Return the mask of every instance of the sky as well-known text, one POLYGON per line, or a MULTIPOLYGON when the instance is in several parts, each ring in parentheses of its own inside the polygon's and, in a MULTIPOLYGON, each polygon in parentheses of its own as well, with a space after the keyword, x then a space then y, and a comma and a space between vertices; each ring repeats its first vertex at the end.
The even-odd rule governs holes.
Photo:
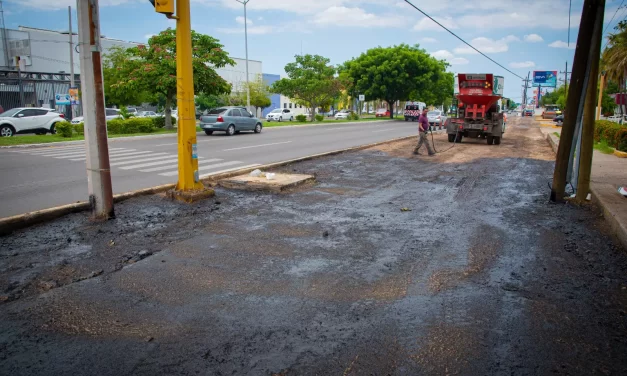
MULTIPOLYGON (((330 59, 332 64, 341 64, 374 47, 401 44, 419 45, 432 55, 450 62, 450 71, 457 73, 493 73, 505 77, 505 96, 520 102, 523 81, 517 76, 526 77, 529 71, 538 70, 564 71, 566 62, 571 68, 577 36, 583 0, 573 0, 569 26, 569 0, 529 0, 525 2, 513 0, 411 0, 414 4, 463 39, 514 73, 510 73, 477 53, 403 1, 399 0, 250 0, 247 7, 248 41, 249 59, 262 61, 264 73, 284 74, 283 67, 301 53, 322 55, 330 59)), ((153 10, 149 0, 100 0, 101 34, 112 38, 145 43, 150 36, 176 24, 153 10)), ((235 0, 191 0, 192 29, 219 39, 231 56, 241 58, 245 56, 243 5, 235 0)), ((67 6, 75 7, 77 0, 3 0, 5 24, 8 29, 24 26, 55 30, 68 30, 67 6)), ((627 6, 619 7, 623 0, 606 0, 605 34, 611 32, 618 21, 627 17, 627 6)))

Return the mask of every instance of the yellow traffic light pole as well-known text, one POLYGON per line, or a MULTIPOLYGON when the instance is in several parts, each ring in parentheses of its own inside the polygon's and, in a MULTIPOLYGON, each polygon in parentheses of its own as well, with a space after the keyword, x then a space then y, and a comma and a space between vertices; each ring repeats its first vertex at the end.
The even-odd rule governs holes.
POLYGON ((156 12, 163 13, 169 18, 175 19, 177 23, 176 32, 177 94, 178 116, 178 171, 179 179, 176 187, 176 191, 194 191, 203 189, 203 184, 199 181, 197 149, 195 107, 193 77, 190 0, 176 0, 176 15, 172 16, 175 8, 174 4, 175 0, 149 0, 153 3, 156 12))

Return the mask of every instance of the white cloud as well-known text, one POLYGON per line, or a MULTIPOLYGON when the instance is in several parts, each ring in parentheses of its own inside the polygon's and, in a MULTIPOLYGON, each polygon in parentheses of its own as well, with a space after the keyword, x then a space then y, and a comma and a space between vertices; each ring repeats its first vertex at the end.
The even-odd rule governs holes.
POLYGON ((508 65, 512 68, 530 68, 535 67, 535 63, 531 61, 525 61, 523 62, 513 62, 508 65))
POLYGON ((465 58, 461 57, 457 57, 449 60, 449 63, 453 65, 465 65, 469 63, 469 62, 470 61, 465 58))
MULTIPOLYGON (((414 25, 413 30, 418 31, 426 31, 424 30, 433 31, 445 31, 441 27, 428 18, 424 16, 419 22, 414 25)), ((457 29, 457 25, 455 21, 450 17, 444 17, 446 18, 438 17, 432 17, 437 21, 445 27, 449 29, 457 29)))
POLYGON ((260 16, 259 18, 258 16, 258 20, 261 21, 264 19, 264 18, 260 16))
POLYGON ((560 40, 558 40, 553 42, 548 45, 550 47, 556 48, 560 48, 575 49, 575 43, 570 43, 570 47, 567 42, 564 42, 560 40))
MULTIPOLYGON (((248 34, 255 35, 259 35, 268 34, 280 31, 281 29, 270 26, 263 25, 261 26, 256 26, 248 27, 247 30, 248 34)), ((242 34, 245 32, 244 28, 217 28, 216 30, 221 33, 228 34, 242 34)))
POLYGON ((530 34, 524 36, 524 40, 527 42, 535 43, 536 42, 543 42, 544 40, 540 35, 536 34, 530 34))
MULTIPOLYGON (((76 7, 76 0, 57 0, 53 1, 47 0, 9 0, 10 3, 14 3, 28 7, 37 8, 41 8, 49 10, 65 9, 69 6, 76 7)), ((112 6, 121 5, 127 3, 133 2, 136 0, 100 0, 99 3, 100 6, 112 6)))
POLYGON ((436 39, 428 37, 424 37, 418 40, 421 42, 424 43, 436 43, 437 41, 436 39))
POLYGON ((333 6, 328 8, 324 11, 315 15, 312 22, 319 25, 333 25, 342 26, 365 27, 395 27, 402 26, 405 22, 404 18, 394 15, 385 15, 369 13, 360 8, 350 8, 342 6, 333 6))
POLYGON ((502 38, 502 40, 509 43, 510 42, 515 42, 520 41, 520 38, 517 37, 513 35, 509 35, 504 38, 502 38))
MULTIPOLYGON (((483 37, 478 37, 480 38, 475 38, 469 43, 483 53, 499 53, 508 51, 509 47, 508 48, 507 37, 499 40, 493 40, 489 38, 483 37)), ((475 50, 466 45, 462 45, 454 49, 455 54, 478 54, 475 50)))
POLYGON ((431 54, 433 57, 441 60, 444 59, 446 60, 454 58, 454 55, 450 52, 446 50, 439 50, 431 54))
MULTIPOLYGON (((245 18, 241 16, 237 16, 235 19, 237 24, 243 25, 245 21, 245 18)), ((253 21, 249 19, 246 19, 246 23, 249 25, 252 25, 253 23, 253 21)))

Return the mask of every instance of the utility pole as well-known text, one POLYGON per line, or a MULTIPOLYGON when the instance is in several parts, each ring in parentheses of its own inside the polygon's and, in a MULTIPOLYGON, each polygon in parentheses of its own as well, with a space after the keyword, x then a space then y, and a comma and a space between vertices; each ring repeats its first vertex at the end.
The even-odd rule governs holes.
POLYGON ((570 74, 573 72, 569 72, 568 69, 568 62, 566 62, 565 65, 566 68, 565 71, 559 73, 563 73, 564 74, 564 78, 565 88, 566 92, 568 92, 568 74, 570 74))
POLYGON ((599 6, 605 0, 584 0, 581 22, 575 52, 571 82, 569 89, 566 109, 564 115, 564 120, 557 154, 550 198, 552 202, 563 202, 564 198, 571 155, 572 145, 577 125, 581 118, 583 111, 582 105, 585 97, 590 71, 590 53, 592 45, 593 34, 598 12, 603 12, 603 8, 599 6))
POLYGON ((247 3, 251 0, 235 0, 244 5, 244 16, 245 38, 245 47, 246 69, 246 79, 247 101, 247 108, 250 112, 251 105, 250 104, 250 97, 249 74, 249 65, 248 54, 247 31, 247 3))
POLYGON ((527 105, 527 90, 529 87, 530 76, 530 72, 528 72, 528 76, 527 77, 524 81, 525 82, 523 92, 523 102, 522 100, 523 106, 523 112, 527 105))
MULTIPOLYGON (((576 201, 581 203, 585 202, 590 189, 591 166, 593 155, 594 134, 595 120, 595 107, 597 103, 597 90, 599 63, 601 51, 603 21, 605 5, 605 0, 599 0, 597 7, 597 12, 593 31, 592 40, 589 56, 590 71, 588 80, 584 107, 582 131, 579 158, 579 166, 576 196, 576 201)), ((601 94, 598 98, 601 99, 601 94)))
MULTIPOLYGON (((69 54, 70 68, 70 88, 75 88, 75 81, 74 62, 73 53, 74 55, 73 38, 72 21, 72 17, 71 6, 68 6, 69 26, 69 50, 70 56, 69 54)), ((74 118, 75 113, 75 109, 74 105, 70 104, 71 118, 74 118)))
POLYGON ((10 60, 8 44, 8 40, 7 33, 5 25, 4 14, 3 8, 2 1, 0 0, 0 22, 1 22, 0 26, 2 30, 2 39, 4 54, 4 64, 9 70, 10 64, 10 60))
POLYGON ((600 85, 598 99, 598 106, 597 106, 595 119, 599 121, 600 117, 602 110, 602 102, 603 94, 606 78, 606 72, 602 70, 600 81, 601 79, 600 85))
POLYGON ((86 157, 89 197, 93 217, 97 219, 107 219, 114 218, 112 187, 110 170, 105 109, 101 55, 102 48, 101 44, 99 10, 98 0, 77 0, 77 7, 80 49, 81 83, 83 90, 83 98, 82 103, 85 122, 86 157))

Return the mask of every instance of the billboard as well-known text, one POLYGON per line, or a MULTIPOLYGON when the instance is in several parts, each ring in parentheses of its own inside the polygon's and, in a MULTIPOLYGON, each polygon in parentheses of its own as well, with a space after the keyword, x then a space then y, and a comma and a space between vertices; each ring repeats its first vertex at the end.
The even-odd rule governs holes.
POLYGON ((543 87, 557 87, 557 71, 533 71, 533 86, 536 87, 542 86, 543 87))
POLYGON ((502 76, 494 76, 493 87, 493 94, 503 96, 504 82, 504 77, 502 76))

